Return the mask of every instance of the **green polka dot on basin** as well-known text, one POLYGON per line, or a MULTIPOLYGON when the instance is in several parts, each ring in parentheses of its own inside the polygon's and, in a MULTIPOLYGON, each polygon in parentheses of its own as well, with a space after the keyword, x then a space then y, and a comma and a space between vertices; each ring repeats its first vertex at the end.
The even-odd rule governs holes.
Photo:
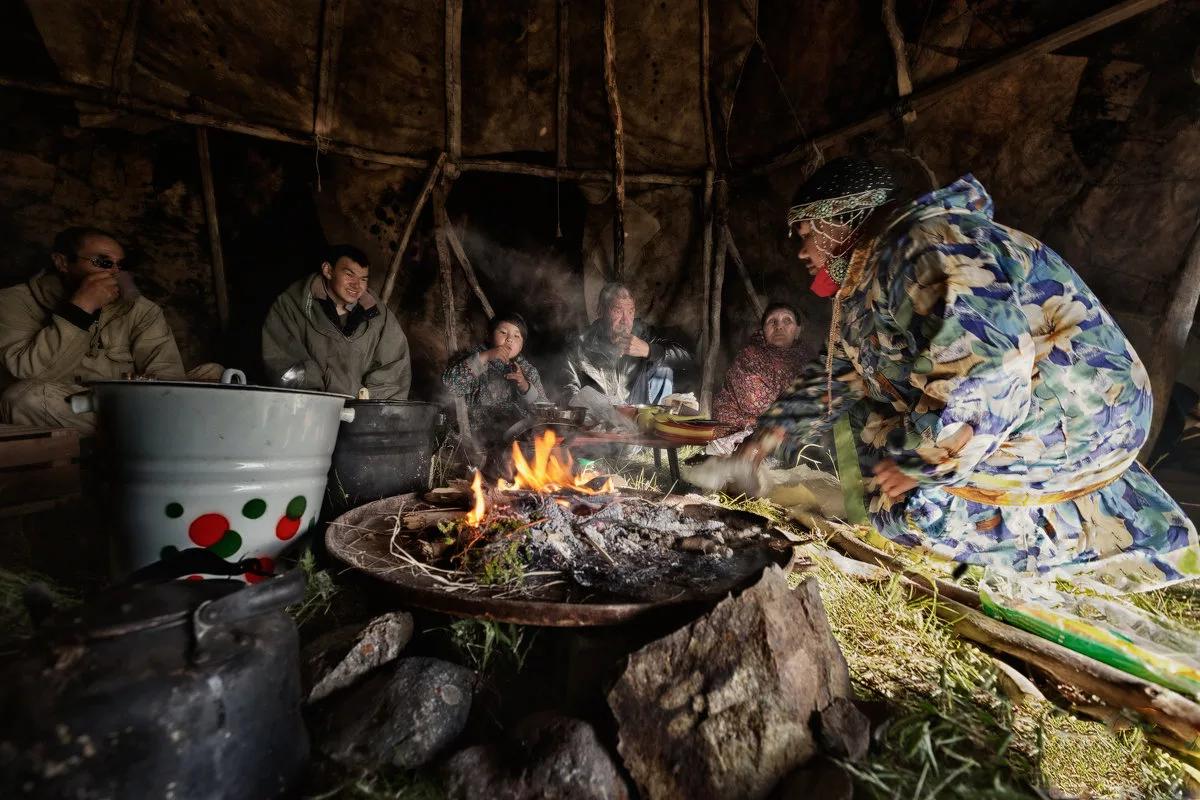
POLYGON ((165 559, 170 558, 178 554, 179 551, 177 547, 172 545, 167 545, 162 548, 160 552, 160 559, 165 559))
POLYGON ((299 519, 304 513, 307 507, 307 500, 302 496, 295 496, 287 505, 285 515, 291 519, 299 519))
POLYGON ((184 512, 184 507, 179 503, 173 502, 168 504, 165 509, 165 514, 170 518, 178 518, 182 516, 184 512))
POLYGON ((258 519, 266 512, 267 508, 266 502, 260 498, 255 498, 245 503, 242 509, 243 516, 250 519, 258 519))
POLYGON ((229 558, 239 551, 242 545, 242 538, 235 530, 228 530, 218 542, 209 548, 211 552, 223 558, 229 558))

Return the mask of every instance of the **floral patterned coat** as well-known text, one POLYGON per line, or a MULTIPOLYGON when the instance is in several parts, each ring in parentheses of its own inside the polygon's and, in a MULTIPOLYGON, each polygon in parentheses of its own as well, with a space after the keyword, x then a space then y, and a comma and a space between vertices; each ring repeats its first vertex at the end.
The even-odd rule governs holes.
POLYGON ((970 174, 900 210, 878 239, 859 279, 845 289, 840 349, 835 353, 832 415, 825 416, 826 373, 824 359, 811 364, 759 422, 788 430, 782 456, 790 459, 836 417, 848 412, 864 477, 879 460, 891 457, 919 487, 893 503, 868 479, 866 500, 876 529, 899 544, 924 548, 957 561, 1097 580, 1119 591, 1146 589, 1200 575, 1200 550, 1195 529, 1177 505, 1134 459, 1147 437, 1153 404, 1146 370, 1118 326, 1074 270, 1041 241, 993 222, 992 199, 970 174))

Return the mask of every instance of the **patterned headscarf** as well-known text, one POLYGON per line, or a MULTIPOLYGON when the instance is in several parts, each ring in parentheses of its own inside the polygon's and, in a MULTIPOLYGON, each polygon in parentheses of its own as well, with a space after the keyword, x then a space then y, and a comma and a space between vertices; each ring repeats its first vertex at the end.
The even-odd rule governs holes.
POLYGON ((815 245, 828 259, 827 270, 833 280, 840 284, 844 280, 849 261, 846 254, 856 241, 859 230, 872 211, 895 197, 899 188, 898 180, 886 168, 870 161, 848 157, 841 157, 828 162, 814 172, 797 191, 787 215, 787 225, 790 236, 796 224, 802 221, 832 221, 849 226, 845 237, 839 240, 826 236, 815 237, 815 245), (833 245, 828 251, 821 240, 829 238, 833 245))

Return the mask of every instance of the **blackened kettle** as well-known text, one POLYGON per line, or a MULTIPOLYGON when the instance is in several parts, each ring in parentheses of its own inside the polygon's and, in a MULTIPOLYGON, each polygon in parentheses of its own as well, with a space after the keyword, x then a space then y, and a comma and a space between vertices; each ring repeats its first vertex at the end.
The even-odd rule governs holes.
POLYGON ((299 642, 296 627, 283 608, 303 599, 304 573, 296 571, 252 585, 228 580, 182 581, 123 589, 94 604, 48 621, 26 652, 6 667, 0 688, 0 796, 100 800, 104 798, 176 798, 191 800, 256 800, 293 795, 307 761, 309 744, 300 711, 299 642))

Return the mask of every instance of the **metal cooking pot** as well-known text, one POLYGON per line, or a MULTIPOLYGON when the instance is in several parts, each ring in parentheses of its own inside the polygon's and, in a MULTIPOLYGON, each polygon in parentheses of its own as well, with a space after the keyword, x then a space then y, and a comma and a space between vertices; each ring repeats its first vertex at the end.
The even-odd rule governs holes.
POLYGON ((268 565, 291 540, 317 523, 340 421, 353 419, 353 410, 343 408, 348 396, 319 392, 244 385, 245 376, 237 370, 226 370, 222 383, 146 381, 97 381, 85 393, 71 398, 74 411, 97 411, 98 433, 111 459, 118 565, 129 572, 189 547, 203 547, 230 561, 259 557, 268 565))
POLYGON ((358 505, 385 497, 429 489, 431 466, 440 411, 435 404, 404 400, 355 400, 347 403, 347 408, 353 410, 354 418, 341 424, 332 458, 332 467, 326 493, 325 518, 331 518, 358 505))
POLYGON ((61 800, 119 798, 260 799, 294 793, 308 758, 308 741, 302 718, 297 630, 283 607, 303 599, 304 573, 294 572, 250 587, 235 581, 180 581, 125 589, 77 614, 60 615, 43 628, 26 653, 7 668, 0 689, 0 796, 61 800))

